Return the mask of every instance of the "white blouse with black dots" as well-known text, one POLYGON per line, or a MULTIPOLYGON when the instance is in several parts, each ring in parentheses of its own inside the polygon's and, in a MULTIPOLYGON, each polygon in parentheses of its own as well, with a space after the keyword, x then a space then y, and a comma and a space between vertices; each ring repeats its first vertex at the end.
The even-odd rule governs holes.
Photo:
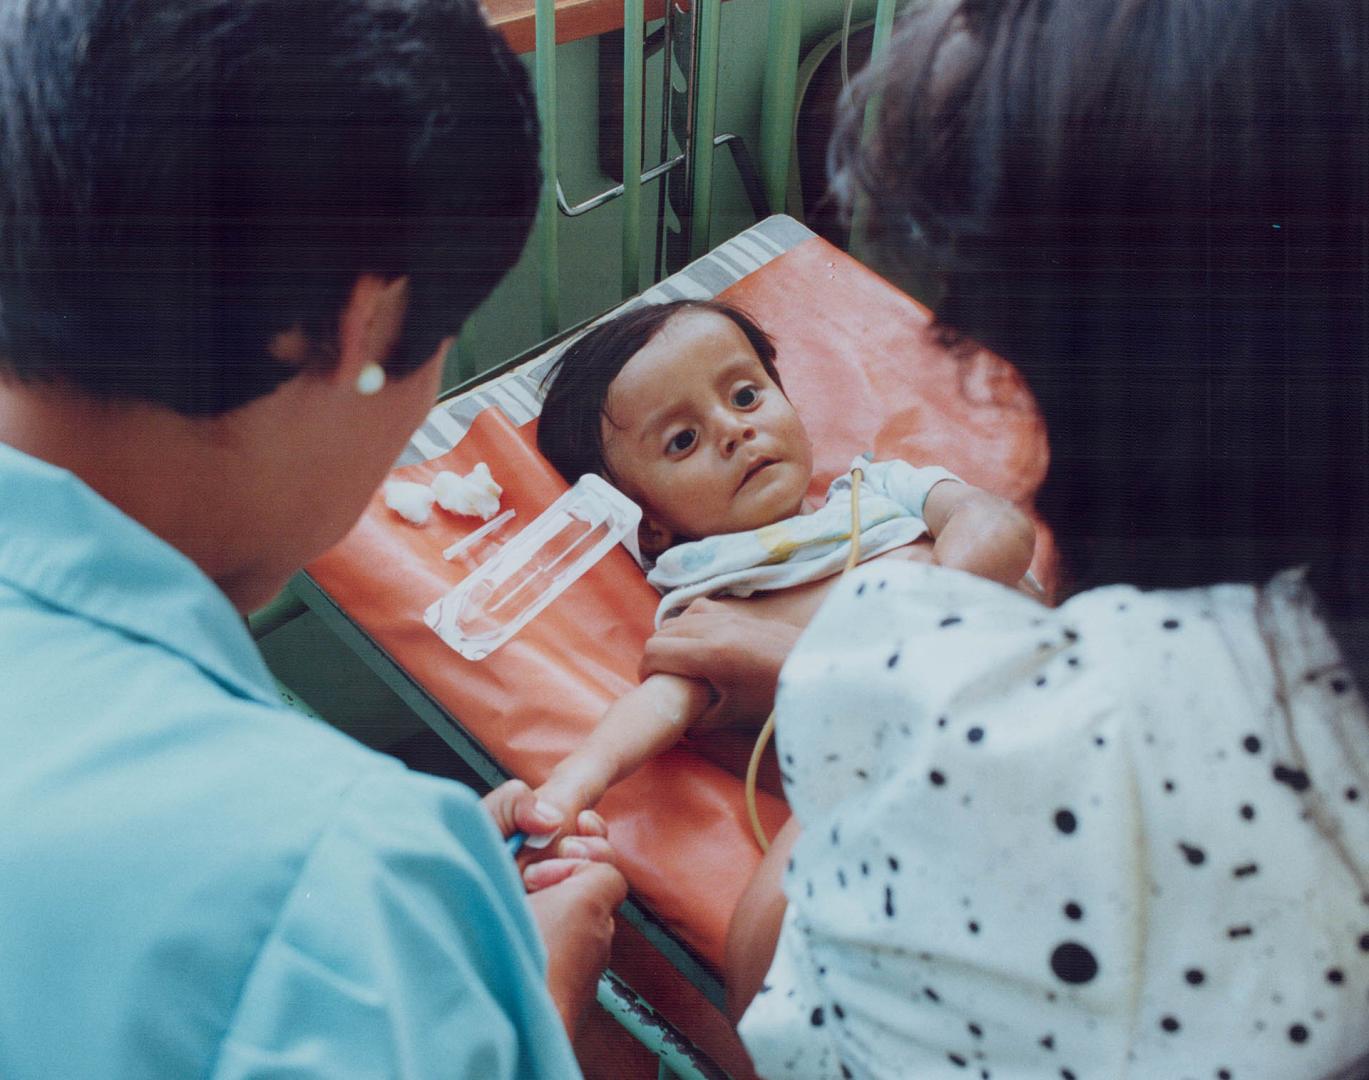
POLYGON ((1369 715, 1299 576, 1285 573, 1261 590, 1239 585, 1153 594, 1116 586, 1083 594, 1052 611, 992 582, 933 566, 883 561, 856 570, 835 588, 784 667, 778 700, 777 747, 791 805, 804 828, 784 879, 789 905, 773 967, 740 1029, 762 1077, 919 1077, 1229 1080, 1331 1076, 1369 1055, 1369 715))

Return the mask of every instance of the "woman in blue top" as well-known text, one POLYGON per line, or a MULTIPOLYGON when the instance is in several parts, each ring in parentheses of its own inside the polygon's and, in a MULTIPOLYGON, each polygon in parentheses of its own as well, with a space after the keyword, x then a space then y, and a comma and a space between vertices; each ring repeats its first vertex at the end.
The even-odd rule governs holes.
POLYGON ((306 5, 260 0, 43 0, 0 7, 0 701, 0 1076, 12 1077, 322 1076, 561 1077, 579 1075, 566 1034, 590 996, 624 886, 595 818, 582 819, 574 846, 518 875, 499 833, 556 829, 523 787, 500 788, 485 808, 461 785, 419 775, 282 706, 241 618, 347 531, 435 396, 444 343, 519 255, 539 189, 534 113, 523 71, 469 0, 348 0, 306 5))

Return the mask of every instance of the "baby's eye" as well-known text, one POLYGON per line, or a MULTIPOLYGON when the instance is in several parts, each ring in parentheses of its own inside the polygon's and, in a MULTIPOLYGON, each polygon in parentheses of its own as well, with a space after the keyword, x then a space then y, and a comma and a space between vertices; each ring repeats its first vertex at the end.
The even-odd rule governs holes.
POLYGON ((695 432, 691 429, 684 429, 674 435, 668 442, 666 448, 667 453, 672 454, 682 453, 692 446, 696 437, 695 432))
POLYGON ((733 405, 743 409, 752 407, 759 401, 760 391, 758 387, 751 385, 746 385, 736 390, 733 395, 733 405))

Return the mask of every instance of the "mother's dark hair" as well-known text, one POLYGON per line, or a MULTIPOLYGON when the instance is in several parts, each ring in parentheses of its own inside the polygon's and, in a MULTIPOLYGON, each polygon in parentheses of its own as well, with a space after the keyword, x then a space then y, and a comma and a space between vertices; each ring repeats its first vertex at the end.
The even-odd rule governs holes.
POLYGON ((846 101, 831 160, 838 193, 869 198, 871 230, 884 247, 942 272, 945 289, 935 311, 948 338, 976 338, 1017 364, 1029 379, 1051 430, 1052 466, 1040 502, 1084 586, 1118 579, 1165 587, 1260 577, 1291 562, 1314 561, 1327 600, 1369 596, 1369 321, 1369 125, 1366 121, 1366 6, 1359 0, 932 0, 911 10, 881 67, 861 77, 846 101), (875 136, 860 145, 862 105, 879 94, 875 136))
POLYGON ((215 415, 268 392, 298 370, 271 357, 266 346, 283 329, 304 330, 321 366, 335 355, 338 316, 360 273, 410 277, 405 333, 387 368, 400 377, 427 360, 516 260, 531 223, 539 181, 535 112, 524 70, 469 0, 18 0, 0 5, 0 375, 32 383, 53 382, 98 399, 145 399, 190 415, 215 415))

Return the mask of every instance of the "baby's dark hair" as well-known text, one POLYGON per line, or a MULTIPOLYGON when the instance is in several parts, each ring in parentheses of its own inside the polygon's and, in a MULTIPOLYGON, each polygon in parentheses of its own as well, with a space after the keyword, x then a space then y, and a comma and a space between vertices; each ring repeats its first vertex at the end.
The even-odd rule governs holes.
POLYGON ((738 308, 723 301, 684 299, 661 304, 644 304, 596 326, 572 343, 542 380, 545 396, 537 431, 538 449, 570 484, 586 473, 607 475, 601 425, 609 386, 632 357, 648 344, 678 314, 689 311, 711 312, 732 321, 747 338, 768 376, 780 387, 780 380, 774 364, 776 349, 771 339, 752 318, 738 308))

